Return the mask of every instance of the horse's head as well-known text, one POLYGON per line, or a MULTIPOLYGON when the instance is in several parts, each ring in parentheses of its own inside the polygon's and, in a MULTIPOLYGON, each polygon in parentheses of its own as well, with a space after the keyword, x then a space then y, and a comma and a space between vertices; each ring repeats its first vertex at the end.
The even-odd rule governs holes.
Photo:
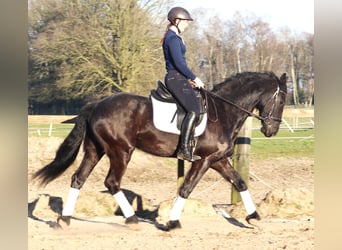
POLYGON ((287 91, 286 80, 286 75, 287 74, 283 73, 279 80, 277 79, 278 85, 276 88, 269 91, 263 95, 257 107, 259 111, 259 114, 262 119, 262 125, 261 132, 267 137, 275 136, 278 131, 281 121, 283 111, 285 103, 286 95, 287 91))

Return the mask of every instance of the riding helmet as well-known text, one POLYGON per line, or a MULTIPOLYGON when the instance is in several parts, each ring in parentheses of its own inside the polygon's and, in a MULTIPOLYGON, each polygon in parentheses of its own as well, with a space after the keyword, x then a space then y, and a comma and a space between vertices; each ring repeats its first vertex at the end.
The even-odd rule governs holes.
POLYGON ((181 7, 175 7, 171 9, 168 14, 168 20, 173 24, 175 24, 175 20, 178 19, 184 20, 193 21, 192 17, 191 17, 189 12, 185 9, 181 7))

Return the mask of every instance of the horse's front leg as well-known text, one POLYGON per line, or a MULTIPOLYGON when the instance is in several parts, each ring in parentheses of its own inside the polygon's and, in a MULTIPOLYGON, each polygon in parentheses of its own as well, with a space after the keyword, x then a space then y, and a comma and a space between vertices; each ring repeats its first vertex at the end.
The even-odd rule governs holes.
POLYGON ((208 169, 209 165, 207 161, 203 160, 199 160, 192 163, 192 165, 190 169, 186 175, 183 183, 179 190, 178 195, 175 201, 171 210, 169 220, 165 228, 160 228, 167 231, 173 229, 182 227, 179 220, 187 198, 188 198, 195 187, 199 181, 203 176, 208 169))
POLYGON ((250 194, 248 190, 248 188, 245 182, 241 177, 239 173, 233 168, 229 161, 225 158, 213 164, 212 164, 211 168, 215 169, 216 171, 222 175, 224 179, 230 182, 240 194, 242 200, 245 208, 247 212, 248 216, 246 217, 246 221, 250 224, 250 219, 255 219, 260 220, 260 217, 257 211, 250 194))

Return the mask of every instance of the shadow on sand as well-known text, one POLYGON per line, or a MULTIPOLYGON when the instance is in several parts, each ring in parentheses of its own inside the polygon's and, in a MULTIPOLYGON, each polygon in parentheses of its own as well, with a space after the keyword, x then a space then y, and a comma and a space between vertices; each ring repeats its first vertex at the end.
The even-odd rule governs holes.
MULTIPOLYGON (((57 222, 57 215, 56 220, 50 220, 38 217, 34 212, 41 197, 48 198, 48 207, 42 209, 49 209, 58 215, 62 215, 63 201, 61 197, 52 196, 48 194, 41 194, 39 198, 36 199, 32 202, 28 203, 28 217, 34 220, 39 221, 46 224, 50 227, 54 229, 60 229, 61 227, 57 222)), ((132 191, 126 189, 122 189, 130 204, 132 204, 136 199, 136 215, 140 222, 148 223, 154 225, 158 228, 163 228, 163 225, 157 222, 158 212, 159 206, 151 210, 144 209, 143 200, 142 196, 132 191)), ((221 212, 216 212, 222 215, 229 223, 235 226, 243 228, 251 228, 234 218, 226 214, 222 214, 221 212)), ((93 223, 100 223, 109 225, 125 227, 125 226, 115 223, 101 221, 94 219, 89 219, 79 218, 72 216, 71 219, 81 221, 93 223)), ((120 208, 119 208, 114 211, 114 215, 123 216, 122 212, 120 208)), ((99 191, 102 193, 110 193, 107 191, 99 191)))

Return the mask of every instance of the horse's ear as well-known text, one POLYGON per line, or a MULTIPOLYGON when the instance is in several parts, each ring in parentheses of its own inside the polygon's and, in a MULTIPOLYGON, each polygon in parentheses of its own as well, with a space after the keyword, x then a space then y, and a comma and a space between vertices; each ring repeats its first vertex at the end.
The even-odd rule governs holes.
POLYGON ((286 73, 283 73, 280 78, 280 82, 282 83, 286 83, 287 77, 286 78, 286 73))
POLYGON ((286 82, 287 84, 287 78, 286 73, 283 73, 280 78, 280 85, 281 89, 284 89, 282 90, 287 91, 287 87, 286 82))

